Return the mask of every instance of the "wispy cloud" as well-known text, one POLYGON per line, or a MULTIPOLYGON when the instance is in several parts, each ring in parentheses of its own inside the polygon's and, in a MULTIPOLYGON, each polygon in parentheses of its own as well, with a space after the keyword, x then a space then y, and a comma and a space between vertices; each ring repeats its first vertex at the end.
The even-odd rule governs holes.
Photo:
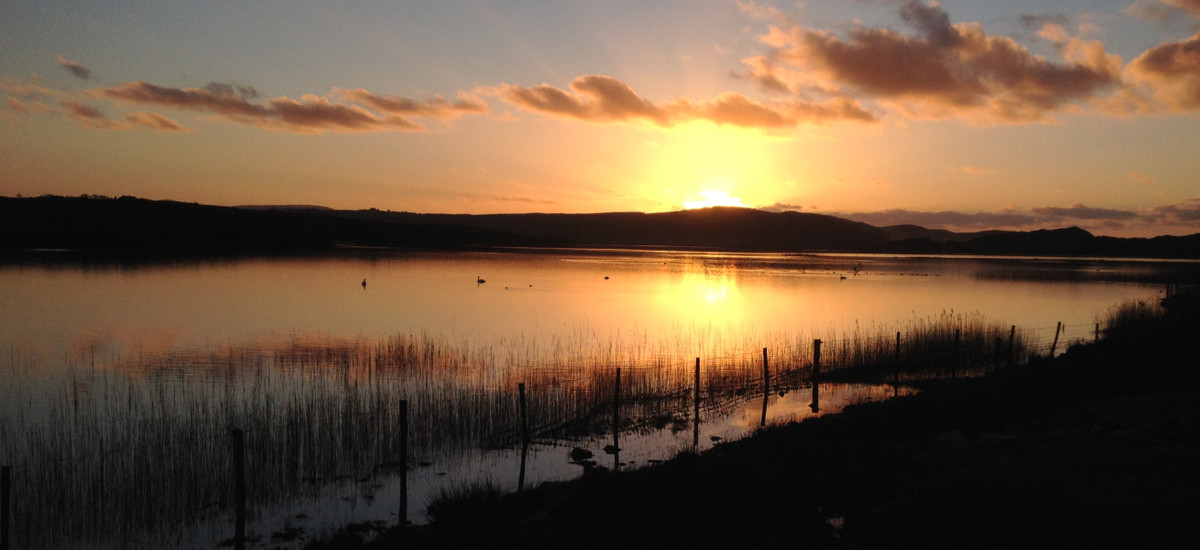
POLYGON ((353 89, 334 88, 334 94, 365 105, 378 110, 399 115, 428 117, 442 119, 455 119, 467 114, 486 114, 490 111, 486 103, 477 96, 460 91, 459 97, 453 102, 439 96, 424 101, 420 101, 396 95, 378 95, 361 88, 353 89))
POLYGON ((424 102, 399 96, 375 94, 364 89, 348 89, 336 88, 328 95, 305 94, 298 99, 281 96, 258 101, 259 92, 254 87, 214 82, 202 88, 161 86, 141 81, 135 81, 87 91, 87 95, 138 105, 149 105, 211 114, 223 121, 294 133, 350 133, 427 131, 426 126, 413 120, 415 116, 431 119, 455 119, 468 114, 481 114, 489 112, 486 102, 476 96, 462 91, 454 102, 438 96, 424 102))
POLYGON ((95 129, 125 131, 140 127, 163 132, 190 132, 188 128, 169 118, 158 113, 148 112, 139 112, 128 114, 122 119, 111 119, 99 109, 72 99, 67 99, 60 102, 67 116, 82 126, 95 129))
POLYGON ((90 80, 91 70, 74 61, 69 60, 60 55, 56 57, 59 65, 76 77, 83 80, 90 80))
POLYGON ((228 121, 271 129, 301 133, 344 132, 421 131, 425 127, 399 115, 381 115, 358 106, 331 102, 327 97, 304 95, 298 100, 286 97, 271 98, 261 103, 255 102, 246 94, 220 84, 199 88, 189 87, 183 88, 160 86, 136 80, 90 91, 92 95, 134 104, 164 107, 210 113, 228 121))
POLYGON ((1077 226, 1094 231, 1134 234, 1145 233, 1148 229, 1169 227, 1182 232, 1200 232, 1200 197, 1173 204, 1138 210, 1099 208, 1079 204, 1063 207, 1050 206, 1021 210, 1010 208, 993 211, 966 212, 952 211, 918 211, 902 209, 892 209, 873 212, 828 212, 833 215, 877 226, 883 226, 911 224, 933 229, 943 229, 955 231, 1010 230, 1030 230, 1051 227, 1077 226))
POLYGON ((794 100, 770 103, 757 102, 735 92, 726 92, 711 100, 695 101, 685 98, 656 102, 638 95, 630 84, 606 75, 584 75, 574 79, 567 90, 546 84, 531 87, 503 84, 486 91, 524 110, 561 117, 596 122, 624 122, 643 121, 662 127, 700 120, 739 127, 773 129, 794 127, 799 125, 845 120, 864 122, 874 121, 875 117, 855 101, 843 98, 817 102, 794 100))

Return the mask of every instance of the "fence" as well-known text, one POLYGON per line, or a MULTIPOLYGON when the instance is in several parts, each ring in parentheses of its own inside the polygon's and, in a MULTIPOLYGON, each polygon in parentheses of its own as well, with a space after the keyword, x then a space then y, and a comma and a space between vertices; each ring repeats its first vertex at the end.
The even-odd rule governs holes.
POLYGON ((930 322, 893 335, 851 335, 778 347, 688 360, 658 356, 627 362, 611 360, 536 364, 497 378, 470 370, 466 359, 410 342, 382 342, 371 347, 298 345, 262 353, 226 349, 206 356, 155 358, 161 369, 197 369, 208 374, 185 383, 154 375, 143 381, 106 375, 83 397, 66 384, 44 427, 15 430, 0 426, 0 440, 11 465, 3 466, 0 549, 60 546, 65 542, 128 541, 154 535, 183 542, 205 531, 234 546, 246 543, 246 523, 259 509, 303 498, 318 498, 332 483, 356 483, 365 495, 388 479, 400 479, 395 508, 398 521, 408 522, 408 468, 417 460, 486 448, 521 448, 521 472, 517 490, 525 487, 525 458, 530 445, 552 445, 610 433, 614 467, 619 467, 622 437, 668 427, 692 427, 692 447, 699 448, 701 423, 762 398, 760 426, 766 424, 772 395, 811 388, 813 413, 820 409, 819 385, 834 378, 901 384, 913 379, 974 374, 1025 361, 1030 355, 1053 354, 1068 342, 1100 337, 1100 325, 1029 330, 958 322, 930 322))

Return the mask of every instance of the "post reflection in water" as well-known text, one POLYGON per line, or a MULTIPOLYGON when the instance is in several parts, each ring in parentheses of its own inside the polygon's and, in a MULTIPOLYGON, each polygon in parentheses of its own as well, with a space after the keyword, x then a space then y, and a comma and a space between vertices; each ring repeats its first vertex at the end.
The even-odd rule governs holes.
MULTIPOLYGON (((221 501, 205 484, 184 479, 191 464, 224 464, 224 427, 236 422, 245 430, 247 455, 260 473, 254 479, 259 517, 294 520, 296 512, 264 504, 312 499, 305 514, 317 518, 346 496, 328 494, 344 480, 374 479, 377 472, 396 474, 397 400, 408 402, 406 450, 418 465, 407 477, 421 504, 442 484, 482 473, 516 490, 578 472, 554 446, 563 441, 611 454, 614 469, 740 436, 771 421, 831 413, 851 402, 902 393, 900 384, 871 388, 823 383, 821 373, 849 357, 847 341, 865 342, 866 350, 899 365, 897 321, 921 328, 962 327, 966 347, 972 311, 1006 327, 1087 326, 1116 302, 1155 297, 1154 285, 1057 278, 976 277, 1004 260, 598 251, 589 253, 406 253, 343 258, 268 260, 144 267, 134 271, 0 267, 0 343, 10 350, 0 358, 0 420, 12 429, 0 432, 0 463, 62 465, 68 478, 110 488, 104 498, 121 499, 113 468, 140 472, 177 496, 154 512, 163 517, 193 514, 199 502, 221 501), (197 447, 153 447, 166 474, 138 462, 97 464, 71 455, 38 456, 48 448, 75 449, 77 456, 102 456, 159 441, 197 441, 197 447)), ((352 490, 367 503, 355 508, 356 522, 395 511, 394 484, 355 481, 352 490)), ((51 510, 42 517, 105 518, 91 510, 51 510)), ((1002 349, 988 333, 987 350, 1002 349)), ((64 532, 48 524, 43 535, 64 532)))

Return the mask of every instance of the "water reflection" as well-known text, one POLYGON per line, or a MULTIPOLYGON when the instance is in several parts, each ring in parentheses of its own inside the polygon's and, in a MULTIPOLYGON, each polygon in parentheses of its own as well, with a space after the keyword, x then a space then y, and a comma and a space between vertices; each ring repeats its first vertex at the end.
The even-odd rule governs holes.
MULTIPOLYGON (((350 487, 365 510, 390 491, 385 509, 394 513, 397 401, 411 403, 414 482, 488 471, 515 487, 579 473, 560 445, 585 446, 604 458, 603 447, 612 444, 610 467, 641 463, 742 435, 765 423, 829 413, 856 399, 884 398, 903 389, 879 385, 834 385, 812 377, 813 339, 826 341, 821 364, 867 373, 939 377, 950 368, 986 368, 1035 351, 1059 320, 1075 332, 1122 299, 1155 297, 1156 286, 1072 278, 991 276, 999 272, 1029 272, 1020 260, 656 252, 397 254, 331 259, 277 259, 122 270, 9 267, 0 269, 0 334, 9 353, 0 355, 0 461, 51 466, 34 477, 57 488, 25 486, 46 496, 47 517, 91 518, 44 531, 82 536, 106 515, 69 507, 100 498, 88 491, 106 486, 101 502, 114 510, 145 497, 120 491, 119 472, 139 472, 179 500, 141 514, 175 519, 195 512, 198 503, 227 502, 228 496, 204 482, 228 465, 224 433, 231 424, 245 428, 259 487, 255 505, 265 517, 287 518, 282 510, 306 498, 327 509, 332 489, 350 487), (905 358, 894 351, 892 334, 903 329, 905 358), (945 354, 947 334, 956 335, 953 355, 945 354), (523 383, 529 402, 516 398, 523 383), (1006 337, 1016 348, 995 344, 1006 337), (155 445, 155 452, 128 453, 155 445)), ((116 532, 130 535, 145 527, 145 517, 132 515, 116 532)), ((1076 273, 1099 264, 1066 265, 1076 273)), ((1195 266, 1171 263, 1163 271, 1195 266)))

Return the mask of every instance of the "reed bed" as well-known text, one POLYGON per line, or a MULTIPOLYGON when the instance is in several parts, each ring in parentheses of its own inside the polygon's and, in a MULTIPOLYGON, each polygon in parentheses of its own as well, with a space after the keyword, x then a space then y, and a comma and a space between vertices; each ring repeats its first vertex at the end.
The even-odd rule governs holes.
MULTIPOLYGON (((82 541, 131 541, 157 532, 187 538, 186 526, 230 518, 232 502, 230 430, 244 430, 249 509, 315 495, 336 481, 370 481, 397 474, 400 465, 401 401, 407 402, 409 462, 432 461, 487 447, 512 447, 522 440, 517 384, 526 384, 528 428, 535 442, 556 443, 612 431, 613 405, 620 404, 618 431, 644 432, 668 428, 680 430, 694 422, 696 360, 700 362, 702 418, 725 414, 766 393, 812 387, 815 338, 790 334, 758 335, 756 345, 705 327, 658 342, 643 334, 598 335, 586 329, 566 336, 517 335, 499 343, 450 342, 429 335, 397 334, 379 338, 292 337, 284 341, 140 355, 113 369, 77 373, 49 391, 48 407, 40 413, 6 408, 0 426, 0 464, 13 464, 14 540, 18 547, 47 548, 82 541)), ((857 371, 887 381, 899 368, 907 379, 972 372, 1026 358, 1036 343, 1022 332, 999 326, 972 315, 946 314, 901 325, 902 341, 897 354, 893 328, 854 327, 822 339, 821 377, 857 371)))

